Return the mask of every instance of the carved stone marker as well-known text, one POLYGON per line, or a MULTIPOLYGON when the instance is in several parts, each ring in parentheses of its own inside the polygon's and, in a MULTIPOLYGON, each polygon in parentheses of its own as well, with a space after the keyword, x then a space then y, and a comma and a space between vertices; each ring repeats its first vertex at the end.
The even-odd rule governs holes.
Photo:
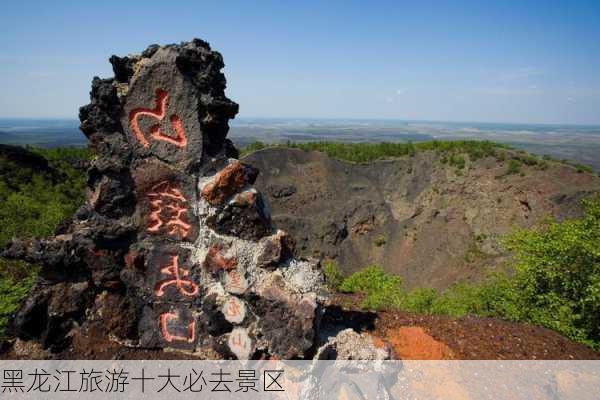
POLYGON ((177 45, 151 46, 139 55, 110 58, 116 77, 109 79, 93 78, 90 104, 80 108, 81 126, 95 155, 88 172, 88 201, 58 235, 48 240, 14 243, 7 254, 42 263, 40 279, 14 320, 13 330, 23 339, 40 341, 44 347, 56 352, 75 345, 92 332, 112 342, 136 348, 170 348, 199 355, 215 350, 222 357, 263 357, 292 358, 305 356, 315 343, 323 279, 315 263, 293 260, 293 243, 286 233, 273 229, 268 209, 260 193, 251 187, 259 171, 237 160, 237 151, 226 138, 229 119, 234 117, 239 107, 224 95, 225 79, 221 71, 224 65, 220 54, 211 50, 208 44, 198 39, 177 45))

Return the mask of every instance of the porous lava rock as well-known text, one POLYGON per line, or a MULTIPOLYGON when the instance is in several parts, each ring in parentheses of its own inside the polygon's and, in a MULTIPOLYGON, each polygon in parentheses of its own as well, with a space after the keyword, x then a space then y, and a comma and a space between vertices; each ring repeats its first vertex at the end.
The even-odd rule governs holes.
POLYGON ((315 338, 324 297, 323 278, 317 262, 292 258, 293 242, 285 232, 274 229, 265 200, 252 185, 259 171, 237 160, 238 152, 227 138, 228 122, 238 111, 238 105, 226 97, 222 56, 203 41, 198 40, 165 46, 152 45, 140 54, 110 58, 115 78, 92 80, 91 103, 80 108, 81 131, 86 135, 94 155, 88 170, 87 201, 54 238, 13 242, 4 255, 38 263, 42 269, 30 295, 11 321, 11 331, 21 343, 39 343, 50 356, 65 350, 91 332, 99 332, 103 339, 133 348, 174 350, 194 355, 218 353, 220 357, 240 359, 262 357, 303 358, 316 348, 315 338))

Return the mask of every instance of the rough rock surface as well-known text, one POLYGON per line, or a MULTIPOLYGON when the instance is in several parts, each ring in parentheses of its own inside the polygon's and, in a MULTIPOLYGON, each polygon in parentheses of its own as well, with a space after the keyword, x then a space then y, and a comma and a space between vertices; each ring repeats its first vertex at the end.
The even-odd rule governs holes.
POLYGON ((269 148, 247 155, 243 160, 262 171, 254 185, 267 197, 275 224, 290 233, 296 241, 296 252, 299 256, 336 259, 345 273, 350 273, 369 265, 379 264, 388 272, 401 276, 407 288, 420 287, 445 288, 463 279, 476 280, 486 275, 490 269, 501 268, 506 263, 508 255, 501 244, 501 239, 517 227, 532 227, 550 216, 560 219, 575 217, 582 213, 580 200, 600 191, 600 178, 592 174, 580 173, 572 166, 551 162, 546 169, 522 165, 523 174, 506 175, 509 161, 488 157, 477 160, 467 160, 465 168, 460 171, 441 162, 442 155, 432 151, 418 153, 413 157, 356 164, 335 160, 322 153, 283 148, 269 148))
POLYGON ((341 331, 334 337, 329 339, 317 352, 315 358, 321 360, 387 360, 391 358, 389 349, 385 346, 377 347, 372 337, 367 334, 360 334, 349 328, 341 331))
POLYGON ((93 78, 90 103, 80 109, 81 128, 95 153, 88 172, 87 202, 57 236, 49 239, 13 243, 4 256, 28 259, 42 266, 39 280, 12 322, 12 331, 18 338, 19 354, 32 347, 36 355, 61 352, 96 331, 105 339, 133 348, 178 350, 198 357, 215 351, 220 357, 244 359, 258 357, 303 358, 314 348, 322 300, 323 277, 316 262, 292 259, 293 243, 286 233, 273 229, 269 211, 260 193, 251 187, 259 171, 235 159, 238 153, 227 138, 228 120, 236 115, 239 106, 224 95, 223 58, 206 43, 198 39, 177 45, 151 46, 139 55, 110 58, 116 77, 109 79, 93 78), (42 350, 25 342, 40 343, 42 350))

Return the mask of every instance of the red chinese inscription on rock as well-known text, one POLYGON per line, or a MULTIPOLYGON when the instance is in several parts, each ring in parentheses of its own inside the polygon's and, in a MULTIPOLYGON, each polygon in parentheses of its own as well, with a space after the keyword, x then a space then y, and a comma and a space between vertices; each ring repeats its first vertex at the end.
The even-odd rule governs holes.
POLYGON ((162 336, 164 340, 170 343, 174 341, 181 341, 189 343, 194 343, 196 334, 195 331, 195 321, 193 320, 188 324, 187 329, 187 336, 178 335, 170 333, 169 328, 169 322, 180 319, 177 314, 173 312, 168 312, 160 315, 159 319, 160 331, 162 336))
POLYGON ((228 345, 231 351, 240 359, 248 359, 252 350, 252 343, 248 333, 247 329, 243 328, 234 328, 230 334, 228 341, 228 345))
POLYGON ((225 289, 232 293, 241 294, 245 292, 247 288, 247 282, 242 277, 238 271, 234 269, 235 270, 228 271, 225 276, 225 289))
POLYGON ((169 286, 175 286, 181 294, 190 297, 195 296, 198 292, 198 286, 190 279, 185 279, 189 274, 189 270, 184 269, 179 267, 177 255, 172 255, 170 264, 169 264, 161 268, 161 274, 167 275, 169 279, 166 279, 157 283, 155 287, 155 292, 156 296, 160 297, 164 295, 165 288, 169 286))
POLYGON ((187 138, 180 118, 175 114, 170 115, 169 120, 170 125, 175 133, 174 137, 164 132, 161 126, 166 116, 166 111, 168 107, 169 96, 167 92, 159 88, 156 92, 156 105, 154 109, 142 108, 136 108, 129 113, 129 124, 137 140, 145 147, 149 147, 148 136, 154 140, 163 141, 174 145, 183 149, 187 144, 187 138), (146 135, 139 126, 139 119, 142 117, 152 118, 158 122, 150 127, 146 135))
POLYGON ((147 231, 154 234, 160 233, 162 229, 166 229, 167 234, 174 236, 178 235, 184 238, 191 232, 191 226, 187 221, 187 201, 179 189, 169 182, 165 181, 156 185, 149 191, 147 195, 150 201, 150 207, 151 211, 147 231))

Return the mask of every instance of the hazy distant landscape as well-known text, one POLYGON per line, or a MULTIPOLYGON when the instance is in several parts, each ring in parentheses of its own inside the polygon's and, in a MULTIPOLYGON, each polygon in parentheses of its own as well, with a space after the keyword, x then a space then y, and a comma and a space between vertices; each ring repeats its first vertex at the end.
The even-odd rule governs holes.
MULTIPOLYGON (((394 142, 467 139, 474 140, 487 140, 507 144, 540 155, 546 154, 556 158, 589 165, 596 171, 600 171, 600 126, 572 125, 517 124, 380 120, 324 119, 291 119, 241 118, 232 122, 229 136, 237 146, 244 146, 255 141, 271 143, 291 141, 296 142, 316 141, 379 142, 383 141, 394 142)), ((0 119, 0 143, 46 147, 71 146, 84 146, 87 141, 78 128, 78 121, 69 119, 0 119)))
POLYGON ((16 119, 0 118, 0 143, 6 144, 27 145, 46 147, 73 146, 84 146, 87 142, 85 137, 79 129, 79 125, 78 121, 70 119, 16 119))

